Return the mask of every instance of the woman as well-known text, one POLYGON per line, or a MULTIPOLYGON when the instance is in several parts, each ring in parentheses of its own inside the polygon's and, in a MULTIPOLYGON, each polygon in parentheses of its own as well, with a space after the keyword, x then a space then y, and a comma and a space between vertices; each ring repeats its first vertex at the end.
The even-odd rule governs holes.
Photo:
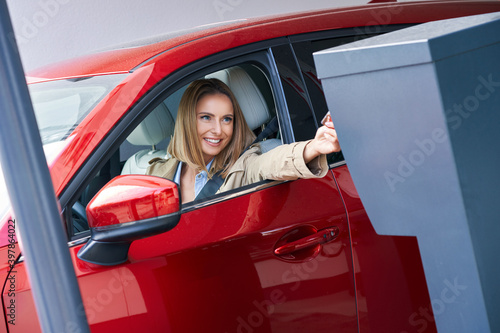
POLYGON ((186 90, 180 101, 174 134, 167 150, 171 158, 166 160, 158 158, 151 160, 146 174, 172 179, 179 184, 183 203, 193 201, 210 178, 219 172, 224 181, 217 193, 266 179, 281 180, 293 180, 299 178, 323 177, 328 169, 325 154, 340 151, 335 129, 324 126, 318 129, 314 139, 280 146, 262 155, 258 143, 246 149, 256 138, 247 125, 242 112, 236 99, 227 85, 216 79, 203 79, 192 82, 186 90))

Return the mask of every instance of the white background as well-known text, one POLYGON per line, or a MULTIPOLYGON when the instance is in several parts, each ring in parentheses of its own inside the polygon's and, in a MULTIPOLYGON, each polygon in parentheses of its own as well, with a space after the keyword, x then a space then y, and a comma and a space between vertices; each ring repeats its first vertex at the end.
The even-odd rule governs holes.
POLYGON ((368 2, 364 0, 194 0, 178 1, 154 0, 7 0, 14 29, 25 71, 65 59, 85 54, 114 45, 164 33, 216 22, 267 15, 325 8, 351 6, 368 2))

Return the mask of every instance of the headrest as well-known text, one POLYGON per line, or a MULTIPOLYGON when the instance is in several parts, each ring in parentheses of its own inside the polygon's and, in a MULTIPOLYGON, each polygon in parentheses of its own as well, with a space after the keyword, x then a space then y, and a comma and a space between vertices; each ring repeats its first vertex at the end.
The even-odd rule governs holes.
POLYGON ((241 108, 248 126, 253 130, 268 122, 272 118, 266 102, 263 96, 258 88, 247 72, 240 67, 235 66, 230 68, 219 71, 206 76, 206 78, 216 78, 227 84, 235 96, 241 108))
POLYGON ((126 139, 133 145, 156 145, 164 139, 173 135, 175 122, 164 103, 162 103, 152 111, 126 139))

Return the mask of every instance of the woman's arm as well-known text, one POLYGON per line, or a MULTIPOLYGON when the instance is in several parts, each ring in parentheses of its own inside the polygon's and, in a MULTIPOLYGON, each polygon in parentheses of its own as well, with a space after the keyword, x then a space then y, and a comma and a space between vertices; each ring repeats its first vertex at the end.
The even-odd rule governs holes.
POLYGON ((326 154, 335 151, 340 151, 340 147, 338 143, 335 130, 323 127, 317 130, 314 140, 304 141, 281 145, 261 155, 260 148, 258 145, 250 147, 240 158, 231 169, 222 186, 220 192, 256 182, 266 179, 281 180, 294 180, 298 178, 313 178, 325 176, 328 170, 328 166, 326 158, 326 154))

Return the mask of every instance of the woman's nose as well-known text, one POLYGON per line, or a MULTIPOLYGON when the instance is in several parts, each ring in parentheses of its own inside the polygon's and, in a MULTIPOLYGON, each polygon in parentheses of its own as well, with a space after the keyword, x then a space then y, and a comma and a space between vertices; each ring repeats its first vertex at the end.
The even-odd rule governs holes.
POLYGON ((217 135, 221 134, 221 126, 220 122, 216 121, 213 124, 212 129, 212 133, 217 135))

